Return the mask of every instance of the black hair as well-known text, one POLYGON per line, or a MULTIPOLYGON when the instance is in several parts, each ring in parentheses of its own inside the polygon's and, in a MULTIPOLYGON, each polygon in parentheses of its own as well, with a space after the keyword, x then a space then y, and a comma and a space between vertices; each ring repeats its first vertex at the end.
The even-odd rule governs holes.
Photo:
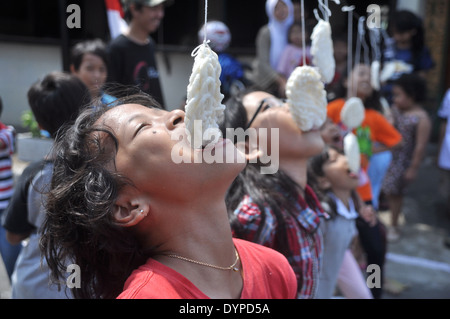
POLYGON ((73 46, 71 50, 71 62, 77 72, 81 65, 83 58, 85 54, 92 54, 97 56, 101 58, 106 67, 108 65, 108 61, 106 47, 105 43, 100 39, 89 40, 80 42, 73 46))
POLYGON ((420 103, 426 101, 427 97, 427 87, 425 79, 421 76, 412 72, 411 74, 402 74, 393 84, 394 86, 398 86, 410 97, 416 102, 420 103))
MULTIPOLYGON (((302 30, 303 30, 303 26, 302 23, 298 22, 295 22, 289 27, 288 32, 288 42, 291 43, 290 37, 292 30, 294 27, 298 27, 302 30)), ((305 25, 305 43, 308 44, 310 43, 310 36, 312 31, 309 25, 305 25)))
POLYGON ((125 282, 133 270, 145 263, 146 259, 151 256, 151 252, 144 250, 140 245, 132 229, 118 226, 113 217, 113 208, 119 193, 126 186, 134 187, 130 181, 115 171, 115 157, 118 146, 118 142, 112 130, 102 124, 96 124, 97 120, 110 109, 118 105, 134 103, 149 107, 160 107, 156 101, 145 93, 120 96, 111 106, 97 101, 82 111, 73 125, 66 127, 56 139, 54 149, 54 167, 50 189, 47 195, 46 209, 47 213, 42 229, 40 247, 51 272, 51 279, 58 284, 64 279, 67 267, 64 263, 68 261, 80 267, 82 282, 81 288, 72 288, 73 295, 77 298, 116 298, 122 291, 125 282))
MULTIPOLYGON (((374 87, 373 90, 372 95, 366 98, 363 102, 365 109, 372 109, 381 112, 383 112, 382 106, 380 100, 382 96, 379 90, 376 90, 374 87)), ((348 71, 346 68, 342 74, 342 77, 339 83, 337 88, 333 91, 335 94, 335 99, 339 98, 343 98, 346 99, 347 95, 347 88, 344 84, 345 80, 347 80, 349 76, 348 71)), ((353 71, 356 66, 358 64, 355 64, 352 69, 353 71)))
MULTIPOLYGON (((308 185, 312 188, 319 199, 323 203, 325 203, 324 207, 328 206, 330 208, 327 211, 331 218, 335 217, 337 214, 337 205, 335 201, 329 194, 331 191, 331 189, 324 189, 319 186, 318 177, 324 177, 325 175, 323 169, 324 165, 329 159, 329 150, 333 149, 342 154, 342 151, 332 146, 326 145, 321 153, 310 158, 308 162, 308 168, 307 175, 308 185)), ((352 190, 351 194, 356 210, 359 211, 359 199, 356 190, 352 190)))
POLYGON ((1 117, 3 110, 3 102, 1 96, 0 98, 0 117, 1 117))
POLYGON ((65 124, 74 121, 80 110, 91 101, 89 90, 80 79, 73 75, 61 72, 51 72, 45 76, 42 80, 39 80, 32 85, 28 91, 27 95, 29 105, 38 124, 54 138, 59 129, 65 124))
POLYGON ((129 3, 124 6, 124 18, 127 23, 131 22, 133 18, 133 16, 130 9, 130 5, 133 4, 136 11, 141 11, 144 6, 143 4, 138 1, 128 1, 129 3))
POLYGON ((417 31, 412 38, 412 50, 414 58, 413 60, 417 59, 421 53, 425 45, 424 35, 425 33, 422 20, 421 18, 412 12, 407 10, 401 10, 394 12, 392 19, 392 29, 400 33, 401 33, 413 30, 417 31))

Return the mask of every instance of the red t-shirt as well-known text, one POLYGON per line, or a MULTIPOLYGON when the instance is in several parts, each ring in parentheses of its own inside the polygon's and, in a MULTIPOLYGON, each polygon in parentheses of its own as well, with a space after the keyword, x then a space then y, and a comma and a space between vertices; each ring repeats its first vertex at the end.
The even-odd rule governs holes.
MULTIPOLYGON (((240 299, 295 299, 297 292, 297 281, 294 273, 286 258, 281 254, 276 251, 261 245, 238 239, 233 239, 241 261, 243 270, 243 288, 240 299)), ((120 299, 210 299, 184 276, 172 269, 155 260, 150 258, 147 263, 134 270, 125 283, 123 292, 116 298, 120 299)))

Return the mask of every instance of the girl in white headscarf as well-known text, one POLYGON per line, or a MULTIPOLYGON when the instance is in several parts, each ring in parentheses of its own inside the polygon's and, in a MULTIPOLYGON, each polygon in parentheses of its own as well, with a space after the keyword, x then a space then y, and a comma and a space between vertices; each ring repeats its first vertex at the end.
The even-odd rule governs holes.
POLYGON ((270 63, 272 68, 276 68, 282 52, 288 42, 288 31, 294 20, 292 0, 266 0, 266 13, 269 19, 268 25, 270 32, 270 38, 271 42, 270 51, 270 63))
POLYGON ((286 78, 276 72, 276 67, 283 50, 288 42, 288 30, 294 20, 294 10, 291 0, 266 0, 266 12, 269 20, 267 24, 261 27, 256 38, 256 58, 253 67, 253 82, 263 90, 268 91, 273 94, 280 97, 284 97, 286 78))

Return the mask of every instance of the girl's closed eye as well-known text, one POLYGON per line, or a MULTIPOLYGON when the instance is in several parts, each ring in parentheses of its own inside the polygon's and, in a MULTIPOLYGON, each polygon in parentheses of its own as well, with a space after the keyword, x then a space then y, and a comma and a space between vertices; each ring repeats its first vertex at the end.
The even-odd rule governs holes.
POLYGON ((147 123, 142 123, 140 124, 139 124, 133 136, 133 138, 137 136, 142 130, 142 129, 147 127, 151 127, 151 124, 147 123))

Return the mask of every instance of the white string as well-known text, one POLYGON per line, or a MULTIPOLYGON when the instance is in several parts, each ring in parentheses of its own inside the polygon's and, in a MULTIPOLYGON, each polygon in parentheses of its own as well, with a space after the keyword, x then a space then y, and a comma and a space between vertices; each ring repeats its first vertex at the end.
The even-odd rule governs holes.
POLYGON ((207 46, 210 41, 211 40, 207 40, 207 18, 208 4, 208 0, 205 0, 205 9, 204 24, 203 28, 204 32, 204 38, 203 43, 199 45, 195 48, 193 50, 191 53, 191 56, 194 57, 197 55, 202 46, 207 46))
POLYGON ((381 59, 381 54, 379 44, 380 46, 380 32, 378 28, 370 28, 369 30, 369 34, 370 42, 372 49, 375 62, 376 61, 380 61, 381 59))
POLYGON ((365 19, 364 17, 360 17, 358 20, 357 36, 356 43, 355 59, 354 60, 355 65, 360 64, 361 48, 362 40, 362 36, 364 32, 364 30, 363 25, 361 29, 361 26, 365 19))
POLYGON ((204 42, 206 45, 207 35, 207 18, 208 4, 208 0, 205 0, 205 10, 204 27, 204 42))
POLYGON ((304 0, 301 0, 301 10, 302 34, 303 60, 303 66, 306 66, 306 41, 305 36, 306 38, 305 29, 305 23, 304 4, 304 0))
MULTIPOLYGON (((328 0, 318 0, 319 4, 319 8, 323 16, 325 21, 329 22, 329 18, 332 14, 331 10, 329 8, 329 4, 328 0)), ((318 21, 321 19, 318 13, 318 10, 314 8, 313 12, 315 16, 318 21)), ((340 0, 331 0, 334 2, 338 5, 340 5, 340 0)))
POLYGON ((363 15, 359 18, 358 25, 358 31, 360 42, 361 43, 364 50, 364 62, 367 66, 368 65, 370 64, 369 47, 366 40, 366 36, 365 23, 364 23, 366 19, 363 15))
MULTIPOLYGON (((344 12, 348 12, 348 46, 347 67, 347 77, 350 77, 351 72, 352 68, 352 46, 353 18, 353 11, 355 8, 355 6, 345 6, 340 9, 344 12)), ((349 82, 347 93, 347 95, 351 95, 348 93, 352 93, 353 83, 349 82)))

